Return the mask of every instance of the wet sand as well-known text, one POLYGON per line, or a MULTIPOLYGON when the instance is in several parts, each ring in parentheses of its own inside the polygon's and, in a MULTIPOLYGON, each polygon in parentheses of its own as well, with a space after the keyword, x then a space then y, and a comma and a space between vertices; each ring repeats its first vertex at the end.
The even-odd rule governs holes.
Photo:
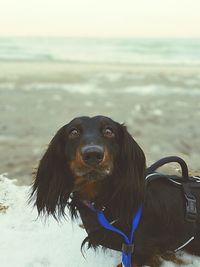
POLYGON ((17 178, 20 184, 27 184, 31 182, 33 169, 37 164, 50 140, 58 129, 74 117, 82 115, 95 115, 100 114, 109 116, 120 122, 125 122, 130 132, 145 151, 148 164, 164 156, 175 155, 183 157, 188 163, 191 169, 200 173, 200 130, 199 126, 200 118, 200 66, 169 66, 135 65, 73 64, 56 62, 52 63, 44 62, 0 62, 0 147, 1 151, 0 158, 0 173, 8 172, 10 178, 17 178))

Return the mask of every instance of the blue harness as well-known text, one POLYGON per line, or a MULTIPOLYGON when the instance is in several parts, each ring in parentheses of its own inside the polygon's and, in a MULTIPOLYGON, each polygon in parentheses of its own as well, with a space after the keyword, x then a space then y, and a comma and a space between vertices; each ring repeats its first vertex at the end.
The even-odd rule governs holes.
POLYGON ((119 234, 123 237, 124 241, 124 242, 122 245, 122 266, 125 267, 131 267, 131 256, 134 251, 134 247, 133 240, 134 234, 139 224, 141 218, 142 212, 142 205, 139 207, 135 215, 132 220, 132 227, 130 235, 128 236, 123 232, 119 229, 112 225, 106 218, 103 212, 103 210, 96 210, 93 204, 87 201, 83 201, 84 204, 91 210, 97 214, 98 222, 99 220, 100 225, 106 229, 119 234))

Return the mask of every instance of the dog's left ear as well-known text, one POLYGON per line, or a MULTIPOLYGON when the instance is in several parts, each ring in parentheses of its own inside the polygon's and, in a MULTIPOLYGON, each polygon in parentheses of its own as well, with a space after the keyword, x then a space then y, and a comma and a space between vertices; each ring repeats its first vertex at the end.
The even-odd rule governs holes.
POLYGON ((50 215, 51 213, 54 217, 58 217, 65 214, 64 210, 68 200, 69 196, 72 191, 73 183, 73 177, 68 166, 66 155, 66 124, 58 131, 51 141, 49 145, 47 150, 40 161, 37 171, 35 175, 35 179, 32 187, 31 200, 35 197, 34 201, 39 213, 50 215))
POLYGON ((120 125, 121 131, 121 143, 120 160, 119 164, 120 164, 121 173, 123 173, 123 175, 122 179, 126 179, 126 184, 135 189, 138 194, 144 187, 144 180, 146 164, 145 156, 143 151, 141 148, 129 133, 124 125, 120 125))

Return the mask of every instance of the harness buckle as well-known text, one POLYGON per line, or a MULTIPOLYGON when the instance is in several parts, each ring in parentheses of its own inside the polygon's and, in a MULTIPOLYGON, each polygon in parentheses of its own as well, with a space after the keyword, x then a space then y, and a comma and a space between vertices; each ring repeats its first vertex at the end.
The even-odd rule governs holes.
POLYGON ((127 253, 125 254, 130 254, 131 252, 131 255, 134 251, 134 244, 128 244, 122 243, 122 252, 127 253))
POLYGON ((189 222, 195 222, 197 218, 197 214, 196 201, 195 197, 194 197, 191 195, 189 196, 185 194, 186 200, 187 201, 186 204, 186 220, 189 222))

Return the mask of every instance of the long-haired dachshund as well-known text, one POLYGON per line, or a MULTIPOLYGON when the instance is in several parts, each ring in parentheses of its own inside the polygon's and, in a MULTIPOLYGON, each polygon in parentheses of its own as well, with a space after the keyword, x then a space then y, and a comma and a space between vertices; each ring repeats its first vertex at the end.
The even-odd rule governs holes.
MULTIPOLYGON (((65 215, 66 205, 70 210, 73 218, 79 213, 88 235, 83 244, 88 243, 89 247, 96 248, 100 245, 105 248, 109 248, 121 251, 123 240, 121 236, 105 229, 99 224, 96 214, 84 204, 85 199, 93 204, 96 209, 104 209, 104 213, 108 221, 128 235, 131 230, 132 217, 143 202, 142 217, 134 238, 133 266, 140 266, 144 265, 159 266, 161 260, 157 256, 173 258, 169 252, 174 250, 189 239, 194 228, 194 224, 185 220, 185 199, 180 189, 163 179, 158 179, 145 187, 145 155, 140 147, 128 132, 125 126, 103 116, 94 117, 80 117, 63 126, 55 135, 41 160, 36 174, 32 192, 39 214, 53 215, 56 219, 65 215)), ((189 252, 200 256, 200 217, 199 214, 195 226, 196 237, 184 248, 189 252)), ((194 190, 197 201, 198 210, 200 210, 200 193, 194 190)))

